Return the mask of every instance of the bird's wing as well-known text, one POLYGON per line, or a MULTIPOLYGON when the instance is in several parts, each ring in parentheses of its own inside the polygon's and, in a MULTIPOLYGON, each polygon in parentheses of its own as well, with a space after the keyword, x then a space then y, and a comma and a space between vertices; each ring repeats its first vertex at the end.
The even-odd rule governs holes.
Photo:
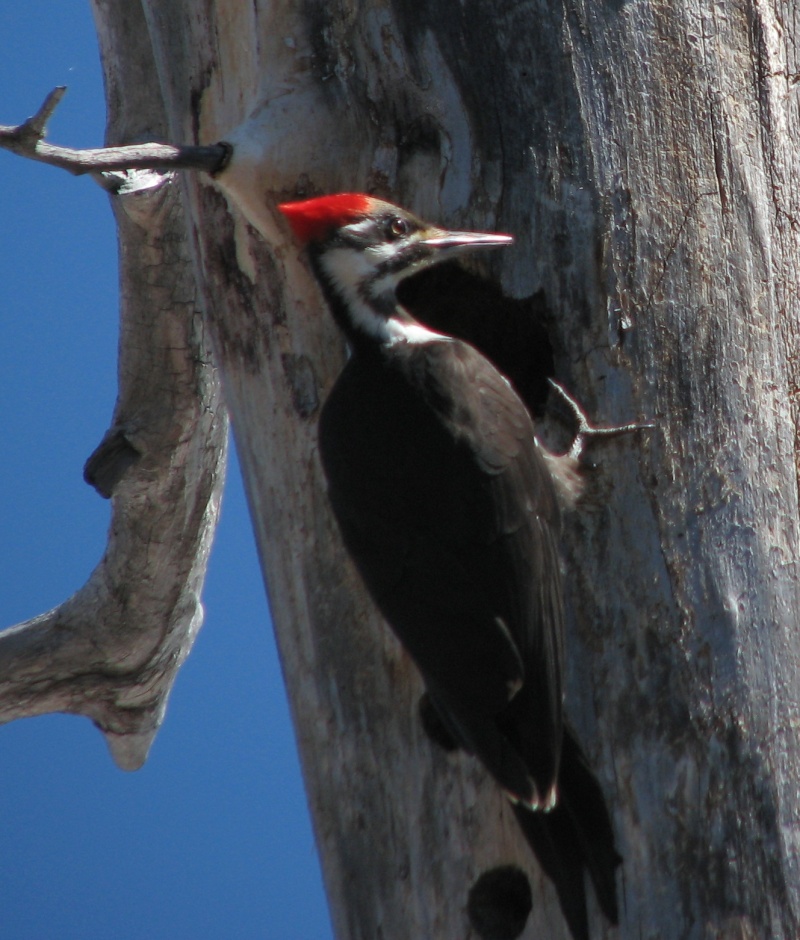
POLYGON ((390 361, 350 361, 327 403, 320 424, 320 443, 332 503, 346 543, 376 603, 418 665, 445 720, 509 790, 528 799, 530 774, 543 795, 555 779, 561 736, 563 614, 557 549, 558 513, 554 490, 525 406, 494 367, 472 347, 459 342, 441 342, 395 352, 390 361))

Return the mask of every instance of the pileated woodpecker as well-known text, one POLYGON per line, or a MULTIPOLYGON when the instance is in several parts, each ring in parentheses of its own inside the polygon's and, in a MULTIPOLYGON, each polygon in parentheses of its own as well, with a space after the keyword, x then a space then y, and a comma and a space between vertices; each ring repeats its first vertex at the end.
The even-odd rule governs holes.
POLYGON ((530 414, 506 378, 473 346, 424 326, 397 302, 396 289, 401 280, 430 265, 476 249, 511 244, 509 235, 448 231, 430 225, 392 204, 359 194, 344 194, 279 205, 303 245, 334 317, 352 353, 323 408, 319 426, 319 446, 331 503, 346 545, 376 605, 417 664, 441 723, 460 746, 477 756, 511 799, 522 829, 555 887, 575 940, 588 940, 584 871, 590 874, 602 910, 611 922, 617 923, 615 869, 620 861, 603 795, 563 714, 564 617, 558 547, 560 516, 551 462, 536 439, 530 414))

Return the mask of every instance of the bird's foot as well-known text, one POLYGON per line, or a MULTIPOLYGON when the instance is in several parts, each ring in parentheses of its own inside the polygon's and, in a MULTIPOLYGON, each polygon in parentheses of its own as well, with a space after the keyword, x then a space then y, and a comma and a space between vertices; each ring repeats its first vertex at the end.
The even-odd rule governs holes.
POLYGON ((570 448, 563 456, 576 463, 580 462, 587 444, 594 440, 601 438, 606 439, 640 431, 653 429, 657 426, 652 423, 634 423, 613 427, 597 427, 593 426, 579 404, 561 385, 551 378, 547 381, 559 395, 570 411, 577 425, 577 429, 570 448))

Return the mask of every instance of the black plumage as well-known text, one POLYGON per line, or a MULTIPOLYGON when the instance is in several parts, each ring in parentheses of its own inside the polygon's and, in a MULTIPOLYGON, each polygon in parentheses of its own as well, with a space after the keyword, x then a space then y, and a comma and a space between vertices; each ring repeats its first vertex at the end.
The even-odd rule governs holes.
POLYGON ((357 351, 349 361, 325 404, 320 421, 320 451, 329 486, 329 496, 346 544, 374 600, 422 671, 431 697, 461 744, 479 756, 498 781, 516 798, 529 803, 545 803, 555 781, 562 737, 562 607, 557 553, 558 511, 554 489, 534 436, 529 414, 503 377, 474 348, 458 341, 442 341, 357 351))
POLYGON ((614 871, 619 862, 605 800, 573 733, 563 720, 564 617, 558 549, 561 516, 549 462, 536 439, 530 414, 505 377, 470 344, 423 328, 397 303, 395 288, 403 276, 466 248, 500 243, 501 237, 448 233, 428 226, 396 207, 363 197, 341 196, 281 207, 308 245, 312 262, 333 314, 349 340, 351 355, 322 410, 318 439, 331 502, 346 545, 374 601, 416 663, 442 723, 459 745, 477 756, 512 799, 522 829, 555 886, 575 940, 588 938, 584 872, 590 874, 603 912, 614 923, 617 919, 614 871))

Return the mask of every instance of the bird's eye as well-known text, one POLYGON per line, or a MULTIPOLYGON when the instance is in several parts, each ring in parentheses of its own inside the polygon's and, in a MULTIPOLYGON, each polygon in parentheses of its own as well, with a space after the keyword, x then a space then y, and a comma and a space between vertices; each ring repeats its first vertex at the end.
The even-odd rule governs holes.
POLYGON ((408 234, 410 230, 410 225, 406 220, 400 217, 393 217, 389 223, 389 231, 392 236, 396 238, 402 237, 408 234))

